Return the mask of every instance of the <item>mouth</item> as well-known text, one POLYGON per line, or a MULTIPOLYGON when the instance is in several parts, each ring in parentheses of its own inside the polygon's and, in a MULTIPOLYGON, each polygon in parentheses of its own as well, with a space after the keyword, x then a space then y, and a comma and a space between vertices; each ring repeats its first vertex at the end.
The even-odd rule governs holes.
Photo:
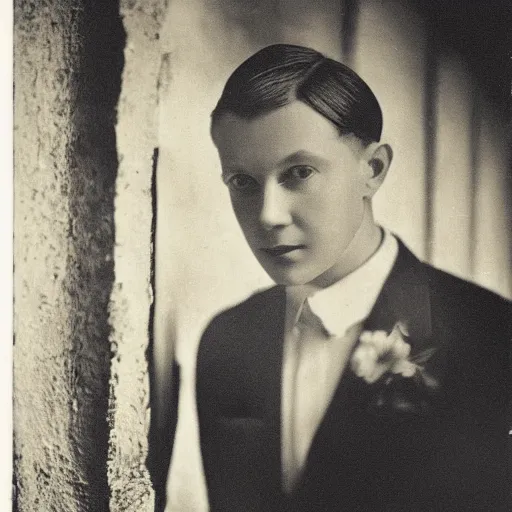
POLYGON ((264 253, 271 256, 282 256, 290 253, 296 250, 305 248, 305 245, 278 245, 273 247, 267 248, 261 248, 260 250, 264 253))

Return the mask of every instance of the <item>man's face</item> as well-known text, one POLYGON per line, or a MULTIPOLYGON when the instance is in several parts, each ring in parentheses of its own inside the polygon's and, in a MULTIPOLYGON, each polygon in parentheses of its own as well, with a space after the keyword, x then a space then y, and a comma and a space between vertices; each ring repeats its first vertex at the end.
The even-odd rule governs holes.
POLYGON ((324 287, 334 283, 346 273, 346 252, 362 223, 367 176, 362 167, 363 146, 354 136, 340 136, 335 127, 325 118, 303 103, 296 101, 269 113, 249 120, 230 114, 223 115, 213 129, 213 137, 221 159, 223 180, 228 186, 234 211, 248 243, 258 261, 276 283, 286 285, 310 284, 324 287))

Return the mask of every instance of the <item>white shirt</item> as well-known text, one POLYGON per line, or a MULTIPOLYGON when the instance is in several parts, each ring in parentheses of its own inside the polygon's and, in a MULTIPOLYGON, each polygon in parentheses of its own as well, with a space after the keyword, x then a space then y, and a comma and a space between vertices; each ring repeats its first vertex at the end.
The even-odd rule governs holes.
POLYGON ((282 385, 282 409, 281 413, 283 489, 290 493, 299 479, 305 464, 312 440, 329 404, 346 365, 353 347, 359 337, 364 320, 368 317, 391 270, 398 254, 398 242, 392 234, 384 230, 383 241, 375 253, 360 267, 330 287, 316 291, 307 297, 307 292, 303 286, 288 287, 286 291, 287 296, 282 385))

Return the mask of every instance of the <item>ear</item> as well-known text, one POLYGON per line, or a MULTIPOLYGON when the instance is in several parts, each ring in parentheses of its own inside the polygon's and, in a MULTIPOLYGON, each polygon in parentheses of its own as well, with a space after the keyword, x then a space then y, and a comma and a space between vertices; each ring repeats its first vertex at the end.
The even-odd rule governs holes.
POLYGON ((371 198, 377 191, 383 183, 389 169, 393 156, 393 152, 391 146, 388 144, 372 143, 365 149, 363 163, 367 168, 367 178, 366 183, 367 193, 365 197, 371 198))

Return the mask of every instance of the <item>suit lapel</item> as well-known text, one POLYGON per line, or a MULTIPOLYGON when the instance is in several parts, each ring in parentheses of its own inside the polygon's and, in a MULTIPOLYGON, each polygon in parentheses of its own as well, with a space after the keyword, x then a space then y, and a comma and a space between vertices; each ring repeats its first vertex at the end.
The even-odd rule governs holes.
POLYGON ((430 292, 428 281, 423 265, 406 247, 399 239, 399 251, 394 266, 379 295, 370 315, 363 326, 367 330, 385 330, 390 332, 397 321, 405 323, 408 329, 412 345, 413 353, 420 351, 431 338, 432 334, 432 326, 430 292))
MULTIPOLYGON (((295 499, 300 500, 320 491, 316 488, 322 485, 321 479, 329 477, 322 474, 328 471, 326 461, 331 460, 333 452, 339 453, 341 458, 337 468, 359 468, 354 471, 340 470, 337 485, 347 490, 348 495, 356 496, 362 481, 366 487, 372 471, 377 471, 378 467, 365 467, 365 453, 371 452, 370 457, 374 456, 377 450, 381 450, 384 458, 386 445, 384 423, 366 411, 373 389, 347 367, 342 376, 329 406, 313 440, 307 464, 302 481, 295 494, 295 499)), ((391 331, 396 322, 401 321, 407 325, 411 339, 412 354, 419 352, 428 344, 432 334, 429 285, 423 266, 399 239, 399 251, 394 265, 364 326, 368 330, 382 330, 391 331)), ((366 494, 360 489, 361 495, 366 494)))
POLYGON ((268 460, 268 469, 269 482, 268 497, 272 496, 274 501, 281 491, 281 384, 286 302, 286 295, 284 287, 277 286, 267 291, 263 304, 258 316, 258 324, 256 328, 256 335, 255 346, 262 348, 255 353, 258 358, 254 363, 259 369, 263 385, 264 420, 268 430, 268 445, 266 449, 266 460, 268 460))
MULTIPOLYGON (((432 335, 432 328, 429 285, 421 262, 399 241, 399 251, 394 265, 364 326, 365 330, 383 330, 390 332, 397 321, 405 323, 409 330, 411 346, 413 355, 421 350, 430 342, 432 335)), ((321 438, 323 424, 336 423, 340 421, 340 406, 348 412, 365 408, 371 389, 361 378, 357 378, 348 366, 342 376, 318 432, 321 438)), ((331 428, 327 428, 325 432, 330 432, 331 428)))

